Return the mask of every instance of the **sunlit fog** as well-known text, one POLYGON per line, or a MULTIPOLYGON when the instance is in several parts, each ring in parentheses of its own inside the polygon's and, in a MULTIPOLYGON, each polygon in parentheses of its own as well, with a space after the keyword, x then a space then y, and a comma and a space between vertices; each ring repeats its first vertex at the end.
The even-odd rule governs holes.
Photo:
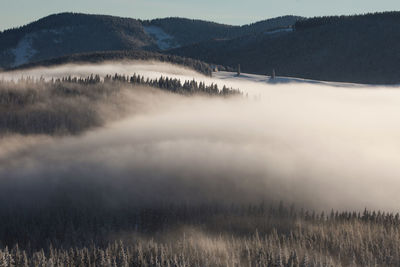
POLYGON ((10 188, 19 188, 26 199, 39 198, 45 202, 48 192, 42 192, 43 188, 56 188, 62 183, 87 184, 106 187, 103 198, 109 200, 110 204, 121 201, 132 201, 140 205, 154 205, 169 203, 196 203, 211 202, 238 203, 258 203, 262 201, 281 201, 301 207, 324 210, 337 209, 342 210, 367 208, 395 211, 400 198, 398 193, 400 154, 400 92, 397 87, 383 87, 317 82, 279 77, 272 83, 268 77, 243 74, 239 77, 227 72, 214 73, 213 77, 202 76, 194 71, 171 65, 140 62, 110 63, 100 65, 67 65, 58 67, 34 69, 0 74, 0 80, 16 80, 23 76, 49 79, 70 76, 107 75, 116 73, 128 75, 138 74, 151 78, 163 76, 228 86, 242 91, 244 95, 227 98, 212 98, 205 96, 186 97, 151 89, 134 92, 121 88, 121 96, 113 99, 114 103, 101 102, 98 107, 103 124, 76 135, 67 136, 3 134, 0 140, 0 181, 2 190, 6 191, 10 188))

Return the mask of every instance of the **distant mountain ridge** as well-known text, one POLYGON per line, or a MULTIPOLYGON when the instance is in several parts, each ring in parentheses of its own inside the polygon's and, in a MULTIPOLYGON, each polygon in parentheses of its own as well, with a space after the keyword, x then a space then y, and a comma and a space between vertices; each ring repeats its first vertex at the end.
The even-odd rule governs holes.
MULTIPOLYGON (((7 30, 0 33, 0 68, 6 69, 27 64, 46 61, 66 56, 69 61, 84 59, 90 61, 111 57, 119 58, 131 54, 117 51, 139 51, 158 52, 167 55, 180 56, 172 60, 185 61, 181 58, 191 58, 214 65, 222 65, 233 71, 239 63, 243 72, 268 75, 274 70, 278 76, 296 77, 315 80, 372 84, 400 84, 400 12, 383 12, 363 15, 319 17, 307 19, 293 16, 280 17, 242 26, 234 26, 199 20, 180 18, 169 18, 150 20, 140 20, 101 15, 95 15, 64 13, 49 16, 19 28, 7 30)), ((197 70, 208 73, 212 66, 204 67, 192 61, 186 65, 196 66, 197 70)), ((158 55, 148 55, 154 58, 163 58, 158 55)))
POLYGON ((137 50, 157 51, 184 46, 212 39, 229 39, 257 32, 262 32, 284 27, 291 27, 301 17, 289 16, 282 17, 242 26, 234 26, 205 21, 180 18, 170 18, 150 20, 141 20, 103 15, 92 15, 76 13, 62 13, 48 16, 21 27, 7 30, 0 32, 0 68, 6 68, 72 54, 102 51, 137 50))

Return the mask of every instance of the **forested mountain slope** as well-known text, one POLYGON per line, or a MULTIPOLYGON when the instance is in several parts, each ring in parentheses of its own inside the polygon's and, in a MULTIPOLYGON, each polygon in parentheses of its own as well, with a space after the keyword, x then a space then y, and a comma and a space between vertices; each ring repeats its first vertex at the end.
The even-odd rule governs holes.
POLYGON ((141 23, 137 20, 106 16, 64 13, 62 14, 52 15, 20 28, 5 31, 0 34, 0 66, 5 67, 14 66, 26 63, 75 53, 130 49, 156 49, 156 45, 152 40, 143 30, 141 23))
POLYGON ((157 19, 149 21, 144 21, 143 24, 145 28, 149 26, 153 28, 157 27, 163 30, 167 35, 172 36, 175 43, 171 43, 172 46, 183 46, 213 39, 230 39, 256 33, 260 33, 277 29, 290 27, 296 23, 296 21, 301 20, 301 17, 293 16, 284 16, 258 22, 251 24, 240 26, 234 26, 199 20, 194 20, 182 18, 173 18, 157 19))
POLYGON ((212 73, 212 67, 208 64, 201 61, 188 58, 184 58, 179 56, 161 54, 156 52, 137 50, 124 50, 120 51, 110 51, 98 52, 84 53, 68 55, 21 65, 7 70, 26 69, 47 66, 55 66, 64 64, 81 63, 100 63, 108 61, 138 60, 145 61, 153 61, 170 63, 182 66, 187 67, 210 77, 212 73))
POLYGON ((255 34, 251 36, 240 37, 232 40, 212 40, 181 48, 168 51, 170 53, 234 67, 241 63, 242 71, 260 74, 270 74, 273 68, 278 75, 321 80, 377 84, 391 84, 400 82, 400 47, 398 43, 400 39, 400 12, 389 12, 356 16, 327 17, 317 18, 297 21, 293 31, 285 30, 267 34, 255 34))
POLYGON ((156 51, 183 46, 211 39, 232 38, 255 32, 262 32, 277 28, 292 26, 299 18, 291 16, 277 18, 245 26, 233 26, 198 20, 193 20, 181 18, 174 18, 158 19, 150 21, 143 21, 134 19, 100 15, 94 15, 70 13, 63 13, 48 16, 24 26, 0 32, 0 68, 14 67, 23 64, 66 55, 99 51, 132 50, 143 50, 156 51))

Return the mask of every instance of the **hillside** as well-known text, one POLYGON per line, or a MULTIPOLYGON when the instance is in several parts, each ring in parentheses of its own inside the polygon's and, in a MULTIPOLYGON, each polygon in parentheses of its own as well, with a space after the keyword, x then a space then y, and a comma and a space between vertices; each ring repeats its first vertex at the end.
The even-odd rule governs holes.
POLYGON ((161 54, 156 52, 135 50, 126 50, 122 51, 110 51, 86 53, 74 54, 30 63, 24 64, 7 70, 27 69, 31 68, 49 66, 55 66, 64 64, 79 63, 99 63, 109 61, 134 60, 151 60, 170 63, 187 67, 205 75, 211 76, 212 70, 210 65, 201 61, 188 58, 184 58, 179 56, 161 54))
MULTIPOLYGON (((168 36, 172 37, 170 45, 173 46, 183 46, 200 42, 213 39, 230 39, 251 34, 264 32, 282 28, 287 28, 295 24, 297 21, 302 19, 301 17, 291 16, 284 16, 258 22, 251 24, 240 26, 234 26, 199 20, 194 20, 182 18, 173 18, 157 19, 143 22, 145 29, 160 29, 168 36)), ((165 37, 165 35, 161 35, 161 37, 165 37)))
POLYGON ((278 75, 320 80, 376 84, 392 84, 400 82, 400 48, 397 44, 400 39, 400 30, 398 26, 400 22, 400 12, 391 12, 353 16, 327 17, 302 20, 297 22, 293 31, 287 30, 276 31, 268 34, 256 34, 229 40, 212 40, 168 51, 170 53, 203 60, 207 62, 236 67, 240 62, 242 71, 259 74, 270 74, 274 68, 278 75))
POLYGON ((0 32, 0 68, 13 67, 32 62, 78 53, 84 53, 100 51, 137 50, 159 51, 184 46, 211 39, 220 39, 233 38, 255 32, 261 32, 282 27, 288 27, 294 24, 299 18, 290 16, 272 19, 250 25, 238 26, 233 26, 198 20, 193 20, 181 18, 174 18, 158 19, 150 21, 143 21, 134 19, 100 15, 94 15, 70 13, 62 13, 49 16, 21 27, 0 32))
POLYGON ((155 44, 149 36, 144 33, 141 23, 137 20, 106 16, 63 13, 49 16, 20 28, 4 31, 0 36, 0 66, 4 67, 15 66, 26 63, 75 53, 130 49, 156 49, 155 44))

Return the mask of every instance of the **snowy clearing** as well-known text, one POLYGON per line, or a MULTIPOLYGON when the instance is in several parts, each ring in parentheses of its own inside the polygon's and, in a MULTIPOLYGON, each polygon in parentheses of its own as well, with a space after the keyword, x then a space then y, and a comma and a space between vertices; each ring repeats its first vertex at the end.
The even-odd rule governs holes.
POLYGON ((13 67, 21 65, 26 63, 38 52, 32 48, 32 39, 37 36, 34 34, 28 34, 23 37, 19 42, 15 49, 12 49, 12 52, 15 56, 15 60, 13 66, 13 67))
POLYGON ((174 37, 168 34, 162 29, 160 27, 154 26, 145 26, 143 27, 146 33, 153 37, 156 41, 158 46, 161 50, 165 50, 173 48, 180 47, 179 46, 174 39, 174 37))

